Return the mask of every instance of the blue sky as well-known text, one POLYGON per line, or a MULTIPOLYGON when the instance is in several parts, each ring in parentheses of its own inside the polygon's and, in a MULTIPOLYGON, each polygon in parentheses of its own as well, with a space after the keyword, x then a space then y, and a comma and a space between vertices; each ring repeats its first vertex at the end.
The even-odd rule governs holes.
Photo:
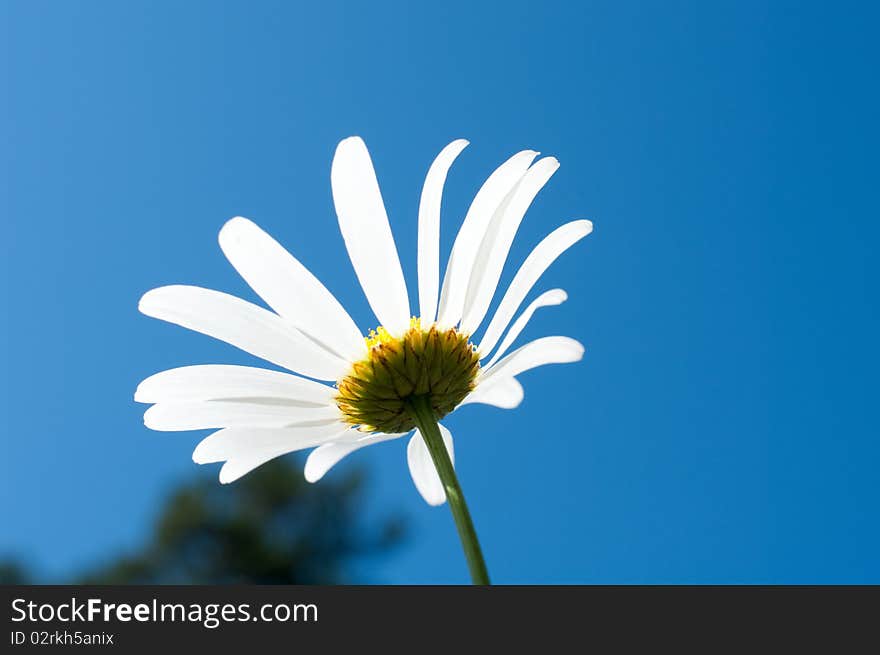
MULTIPOLYGON (((538 369, 522 376, 527 398, 515 412, 469 406, 446 422, 456 436, 458 469, 495 581, 509 583, 880 582, 877 387, 877 166, 876 11, 867 3, 725 2, 415 3, 16 2, 0 7, 0 222, 0 308, 0 552, 18 554, 51 579, 138 544, 170 486, 192 475, 196 433, 153 433, 144 428, 132 394, 138 380, 161 369, 189 363, 253 363, 231 347, 137 314, 137 299, 148 288, 182 281, 254 297, 221 255, 215 235, 234 214, 252 218, 287 246, 336 293, 362 326, 373 321, 337 230, 329 183, 330 158, 339 139, 360 134, 370 147, 414 299, 416 213, 422 178, 436 151, 456 137, 472 141, 449 175, 441 230, 447 249, 471 197, 493 167, 524 146, 557 156, 563 165, 525 219, 509 261, 517 265, 540 238, 568 219, 591 218, 596 231, 552 267, 536 290, 564 287, 570 301, 536 315, 524 338, 565 333, 588 348, 583 363, 538 369)), ((390 582, 466 582, 467 573, 447 508, 427 508, 409 481, 403 441, 361 451, 350 459, 370 470, 366 520, 389 509, 406 513, 413 531, 407 545, 388 557, 359 564, 359 580, 390 582)))

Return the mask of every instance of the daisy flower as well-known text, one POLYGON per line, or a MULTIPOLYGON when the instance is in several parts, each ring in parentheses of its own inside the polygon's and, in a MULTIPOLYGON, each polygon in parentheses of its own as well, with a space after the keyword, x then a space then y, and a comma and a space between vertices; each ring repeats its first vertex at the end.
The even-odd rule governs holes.
POLYGON ((142 313, 224 341, 289 372, 236 365, 194 365, 163 371, 144 380, 137 388, 135 401, 152 404, 143 417, 146 427, 162 431, 219 429, 199 443, 192 456, 197 464, 224 462, 219 475, 221 483, 231 483, 269 460, 294 451, 313 448, 305 463, 305 478, 314 483, 344 457, 364 447, 410 435, 406 460, 416 489, 431 506, 449 501, 475 582, 488 583, 485 566, 455 471, 452 434, 438 421, 462 405, 478 403, 511 409, 522 402, 524 391, 516 376, 540 365, 580 361, 584 348, 572 338, 551 335, 509 350, 536 310, 565 302, 567 295, 559 288, 540 294, 513 320, 531 290, 553 261, 592 230, 590 221, 578 220, 562 225, 542 240, 522 263, 479 338, 475 338, 486 318, 518 227, 535 196, 559 167, 557 160, 527 149, 514 155, 491 174, 474 197, 455 240, 441 284, 439 242, 441 196, 449 168, 469 142, 457 139, 443 149, 429 168, 421 194, 418 215, 418 317, 412 315, 407 287, 370 156, 359 136, 339 143, 330 169, 333 198, 348 255, 377 322, 375 329, 363 332, 331 292, 287 250, 247 218, 233 218, 220 229, 219 245, 232 265, 272 311, 222 292, 183 284, 147 291, 138 304, 142 313))

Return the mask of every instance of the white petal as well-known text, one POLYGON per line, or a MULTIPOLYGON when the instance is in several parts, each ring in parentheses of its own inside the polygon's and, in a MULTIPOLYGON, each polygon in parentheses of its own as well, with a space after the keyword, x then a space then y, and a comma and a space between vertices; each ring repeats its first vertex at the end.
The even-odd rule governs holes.
POLYGON ((496 376, 510 377, 518 375, 523 372, 542 365, 558 363, 568 363, 578 361, 582 358, 584 351, 583 346, 575 340, 568 337, 558 336, 551 336, 538 339, 528 343, 513 352, 485 371, 477 384, 486 383, 496 376))
POLYGON ((251 354, 288 369, 310 377, 327 380, 336 380, 347 371, 349 364, 308 339, 288 322, 272 312, 225 293, 193 286, 173 285, 148 291, 140 300, 139 310, 146 315, 173 323, 231 344, 251 354))
POLYGON ((435 159, 427 174, 422 191, 419 208, 418 255, 418 276, 420 311, 420 316, 425 325, 434 321, 436 316, 439 287, 439 247, 442 194, 448 171, 455 159, 468 144, 467 140, 459 139, 446 146, 435 159))
POLYGON ((195 463, 202 464, 246 457, 250 455, 272 452, 284 453, 312 447, 341 437, 351 430, 350 426, 338 422, 320 426, 302 426, 282 428, 262 428, 250 427, 228 428, 217 431, 202 440, 195 449, 192 456, 195 463))
POLYGON ((531 303, 527 308, 516 320, 508 331, 499 347, 491 359, 484 367, 489 369, 508 349, 523 330, 534 313, 537 309, 542 307, 559 305, 567 299, 567 295, 565 291, 561 289, 552 289, 542 294, 531 303))
MULTIPOLYGON (((431 455, 419 430, 416 429, 408 444, 407 451, 407 457, 410 473, 416 487, 422 496, 429 505, 436 506, 443 504, 446 500, 446 494, 442 483, 434 465, 431 455)), ((440 431, 451 460, 454 466, 454 451, 452 435, 444 426, 439 425, 440 431)))
POLYGON ((481 384, 463 400, 460 405, 475 404, 484 404, 506 409, 513 409, 521 403, 524 397, 524 391, 522 386, 514 377, 503 377, 491 378, 485 383, 481 384))
POLYGON ((279 447, 279 448, 264 450, 253 450, 242 456, 229 459, 221 468, 219 475, 219 481, 223 484, 227 484, 235 481, 260 466, 275 458, 288 454, 290 450, 279 447))
POLYGON ((461 318, 466 294, 475 258, 483 237, 495 212, 522 177, 538 153, 530 150, 524 150, 514 155, 491 174, 476 195, 467 213, 453 245, 443 282, 438 313, 438 323, 445 328, 456 325, 461 318))
POLYGON ((551 156, 542 159, 530 168, 517 185, 503 213, 494 217, 484 237, 475 261, 466 297, 461 325, 462 333, 473 334, 478 328, 484 317, 494 295, 516 233, 524 216, 537 194, 559 167, 558 161, 551 156))
POLYGON ((408 329, 410 316, 408 296, 402 270, 371 159, 364 142, 358 137, 351 137, 342 141, 337 148, 331 170, 331 186, 340 228, 352 264, 369 303, 380 323, 392 334, 401 335, 408 329))
POLYGON ((212 400, 169 403, 160 403, 152 406, 144 414, 144 424, 151 429, 161 431, 179 431, 231 427, 282 427, 301 424, 326 424, 340 419, 340 410, 332 405, 321 406, 297 404, 292 401, 283 402, 276 399, 259 399, 253 398, 245 401, 212 400))
POLYGON ((528 256, 516 274, 500 303, 477 349, 483 353, 491 352, 526 296, 543 273, 563 252, 592 231, 592 222, 585 220, 577 220, 559 227, 541 241, 528 256))
POLYGON ((149 377, 138 385, 134 398, 135 402, 150 403, 264 397, 289 399, 324 405, 331 404, 336 391, 333 387, 286 373, 253 367, 230 365, 195 365, 166 370, 149 377))
POLYGON ((237 217, 228 221, 220 231, 219 244, 230 262, 251 287, 272 309, 314 340, 324 345, 344 359, 353 360, 364 357, 365 345, 361 332, 339 302, 315 276, 274 239, 248 219, 237 217))
POLYGON ((343 439, 321 445, 310 453, 305 464, 304 475, 307 481, 313 483, 319 480, 334 466, 346 456, 365 447, 386 441, 399 438, 405 434, 379 434, 363 435, 355 430, 352 431, 361 437, 355 440, 343 439))

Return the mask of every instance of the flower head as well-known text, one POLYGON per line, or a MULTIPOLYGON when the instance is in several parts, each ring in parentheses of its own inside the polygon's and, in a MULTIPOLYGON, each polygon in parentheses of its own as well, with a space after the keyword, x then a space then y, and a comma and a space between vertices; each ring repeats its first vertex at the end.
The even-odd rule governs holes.
MULTIPOLYGON (((428 170, 419 205, 418 264, 419 315, 413 319, 403 273, 368 150, 360 137, 350 137, 339 144, 332 164, 331 183, 339 224, 351 262, 380 326, 365 335, 329 290, 291 254, 247 218, 233 218, 219 233, 220 246, 231 263, 272 311, 220 292, 193 286, 166 286, 147 292, 138 307, 149 315, 225 341, 291 373, 245 366, 199 365, 166 370, 146 379, 138 387, 134 400, 152 404, 143 417, 148 428, 171 431, 220 428, 197 445, 192 458, 198 463, 221 462, 220 482, 231 482, 269 460, 292 451, 314 448, 306 461, 305 478, 315 482, 345 456, 365 446, 405 436, 416 428, 409 408, 415 398, 426 402, 438 420, 463 404, 478 403, 513 409, 521 402, 524 392, 516 376, 536 366, 580 360, 584 350, 576 340, 559 336, 543 337, 507 353, 537 308, 564 303, 566 292, 556 288, 540 295, 512 320, 545 269, 563 252, 593 229, 589 220, 568 222, 543 239, 522 263, 479 339, 475 339, 495 294, 514 236, 531 202, 559 166, 556 160, 528 150, 515 154, 490 175, 473 200, 457 235, 440 285, 439 227, 442 191, 449 167, 468 143, 458 139, 444 148, 428 170)), ((429 504, 443 504, 446 494, 417 428, 407 447, 408 466, 418 490, 429 504)), ((440 426, 449 455, 454 454, 451 434, 440 426)))
POLYGON ((414 396, 423 396, 428 399, 436 419, 443 418, 458 406, 474 389, 479 367, 479 357, 474 346, 454 328, 439 330, 435 324, 426 329, 422 328, 420 319, 415 318, 402 337, 392 337, 382 326, 367 337, 368 355, 352 365, 351 371, 337 384, 338 392, 335 400, 343 415, 345 421, 367 432, 399 433, 413 430, 416 426, 407 406, 407 401, 414 396))

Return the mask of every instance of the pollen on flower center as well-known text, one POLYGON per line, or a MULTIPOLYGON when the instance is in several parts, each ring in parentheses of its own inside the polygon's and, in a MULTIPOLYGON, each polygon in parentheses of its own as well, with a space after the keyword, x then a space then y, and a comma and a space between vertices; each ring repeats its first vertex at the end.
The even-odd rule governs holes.
POLYGON ((436 417, 441 418, 453 410, 473 389, 479 366, 479 357, 469 339, 454 329, 442 330, 433 325, 424 330, 419 319, 413 318, 407 332, 401 337, 393 337, 382 326, 371 332, 366 339, 368 354, 364 359, 354 363, 348 375, 338 382, 338 393, 335 399, 347 422, 369 432, 402 433, 413 429, 415 424, 408 412, 407 401, 414 396, 425 396, 429 398, 436 417))

